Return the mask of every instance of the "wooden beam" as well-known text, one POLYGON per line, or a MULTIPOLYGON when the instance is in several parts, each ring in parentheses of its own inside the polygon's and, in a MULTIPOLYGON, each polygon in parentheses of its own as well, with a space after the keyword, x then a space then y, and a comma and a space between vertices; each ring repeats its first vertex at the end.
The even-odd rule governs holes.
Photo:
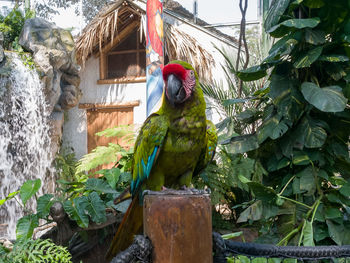
MULTIPOLYGON (((108 55, 112 55, 125 54, 136 53, 140 50, 138 49, 132 49, 134 50, 130 50, 116 51, 112 51, 108 53, 108 55)), ((146 49, 142 50, 145 51, 145 50, 146 49)))
POLYGON ((105 53, 101 53, 99 67, 100 75, 100 79, 106 79, 107 77, 107 57, 105 53))
POLYGON ((112 79, 101 79, 97 81, 97 84, 115 84, 132 83, 137 83, 146 82, 146 76, 141 76, 139 77, 127 77, 112 79))
POLYGON ((118 44, 128 36, 133 30, 139 26, 140 22, 136 20, 135 20, 132 22, 127 26, 116 36, 112 42, 108 42, 102 49, 102 53, 106 53, 111 49, 118 44))
POLYGON ((139 100, 135 100, 135 101, 124 102, 115 104, 104 104, 84 103, 80 103, 78 106, 79 109, 83 109, 87 110, 94 109, 118 109, 135 107, 140 105, 140 101, 139 100))

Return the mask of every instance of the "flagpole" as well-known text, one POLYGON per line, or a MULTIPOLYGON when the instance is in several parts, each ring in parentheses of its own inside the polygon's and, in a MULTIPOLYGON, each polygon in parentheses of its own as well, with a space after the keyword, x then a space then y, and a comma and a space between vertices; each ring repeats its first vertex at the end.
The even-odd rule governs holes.
POLYGON ((164 65, 164 47, 163 42, 164 38, 163 25, 163 0, 147 0, 146 13, 146 77, 147 81, 146 85, 147 95, 147 116, 154 112, 158 110, 160 106, 163 90, 163 86, 162 69, 164 65))

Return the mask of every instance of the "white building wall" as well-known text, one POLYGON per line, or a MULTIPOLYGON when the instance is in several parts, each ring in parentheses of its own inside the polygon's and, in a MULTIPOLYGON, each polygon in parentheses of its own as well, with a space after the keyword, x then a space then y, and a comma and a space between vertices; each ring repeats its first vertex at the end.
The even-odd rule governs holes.
MULTIPOLYGON (((82 70, 80 75, 81 79, 80 88, 83 94, 80 103, 105 104, 115 104, 139 100, 141 105, 134 107, 134 124, 142 124, 146 117, 146 83, 113 84, 97 84, 99 77, 99 58, 91 57, 86 63, 85 68, 82 70)), ((78 159, 87 153, 87 123, 86 110, 75 107, 65 114, 65 121, 63 129, 63 148, 72 148, 76 154, 78 159)))

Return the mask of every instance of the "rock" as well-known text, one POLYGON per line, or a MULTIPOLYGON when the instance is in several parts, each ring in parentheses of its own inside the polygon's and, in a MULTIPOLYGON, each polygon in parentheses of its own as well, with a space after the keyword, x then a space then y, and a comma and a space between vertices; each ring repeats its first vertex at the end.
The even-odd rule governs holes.
POLYGON ((66 213, 63 206, 61 202, 57 201, 55 202, 54 202, 50 208, 50 214, 53 220, 54 221, 58 223, 62 223, 64 220, 66 216, 66 213))
POLYGON ((61 106, 63 110, 67 110, 77 105, 78 101, 79 100, 81 96, 81 90, 72 85, 68 85, 63 88, 63 92, 60 97, 59 103, 61 106))
POLYGON ((27 50, 35 53, 37 46, 44 46, 49 49, 54 49, 63 51, 69 53, 73 52, 74 46, 74 40, 69 31, 62 29, 58 27, 54 24, 47 21, 41 18, 34 18, 26 20, 26 21, 21 33, 19 41, 19 44, 27 50))
POLYGON ((76 87, 79 87, 80 83, 80 77, 76 75, 66 74, 68 73, 63 73, 61 78, 62 84, 67 85, 72 85, 76 87))
POLYGON ((59 151, 60 144, 62 136, 64 119, 64 113, 62 112, 54 111, 50 116, 49 120, 50 122, 50 127, 51 147, 51 152, 55 153, 59 151))
POLYGON ((0 46, 2 46, 4 41, 4 37, 3 32, 0 32, 0 46))
POLYGON ((65 51, 58 50, 56 49, 52 49, 49 54, 50 64, 54 66, 54 68, 58 69, 62 71, 61 68, 62 68, 66 69, 69 64, 71 63, 70 59, 65 51))
POLYGON ((13 249, 13 245, 11 241, 7 240, 3 242, 3 246, 11 251, 13 249))
POLYGON ((4 50, 2 46, 0 44, 0 64, 4 59, 5 55, 4 54, 4 50))
POLYGON ((26 20, 19 39, 20 45, 26 50, 33 53, 33 59, 39 70, 50 112, 51 110, 50 120, 52 127, 52 139, 55 144, 53 151, 58 150, 62 134, 63 118, 63 111, 68 110, 74 107, 78 104, 81 97, 81 90, 79 89, 80 79, 79 74, 80 66, 76 64, 74 47, 76 47, 72 36, 69 31, 62 29, 51 23, 40 18, 35 18, 26 20))
POLYGON ((6 238, 0 238, 0 245, 1 245, 6 248, 10 250, 11 252, 13 248, 13 243, 9 240, 6 238))

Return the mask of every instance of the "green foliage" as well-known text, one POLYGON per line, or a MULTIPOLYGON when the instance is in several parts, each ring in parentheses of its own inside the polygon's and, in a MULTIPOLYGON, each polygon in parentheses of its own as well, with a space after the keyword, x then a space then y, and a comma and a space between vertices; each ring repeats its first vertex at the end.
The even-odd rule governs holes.
MULTIPOLYGON (((131 169, 131 161, 133 153, 133 148, 127 149, 124 148, 118 144, 114 143, 109 143, 108 146, 97 146, 91 153, 84 155, 82 159, 78 162, 77 166, 76 173, 79 173, 92 170, 103 164, 117 163, 118 160, 118 164, 123 172, 131 169)), ((129 144, 133 144, 134 140, 133 131, 133 126, 127 125, 123 125, 116 127, 107 129, 103 131, 95 134, 98 136, 114 137, 118 138, 129 144)))
MULTIPOLYGON (((77 16, 80 16, 80 8, 77 6, 80 4, 79 0, 64 0, 66 1, 58 0, 48 0, 44 2, 42 1, 35 1, 35 11, 38 16, 43 18, 48 19, 52 18, 52 15, 58 14, 57 8, 65 9, 70 8, 74 8, 77 16)), ((110 0, 83 0, 82 4, 83 12, 83 17, 87 23, 91 21, 96 15, 110 0)))
MULTIPOLYGON (((68 173, 70 178, 75 177, 75 181, 61 180, 57 181, 61 184, 63 193, 68 199, 63 202, 64 209, 72 220, 75 220, 80 227, 84 228, 88 227, 90 221, 97 223, 102 223, 106 221, 106 208, 109 207, 120 211, 125 212, 125 209, 114 205, 113 201, 125 188, 129 186, 131 178, 130 170, 133 151, 124 148, 118 144, 111 143, 107 146, 99 146, 76 163, 71 155, 66 155, 66 158, 60 158, 59 164, 63 164, 62 170, 68 173), (104 169, 96 171, 91 171, 101 165, 110 163, 115 162, 115 166, 110 169, 104 169), (90 171, 90 176, 101 175, 97 178, 89 178, 85 173, 90 171), (66 161, 68 156, 70 161, 66 161), (75 164, 75 169, 72 168, 75 164)), ((133 140, 133 134, 132 127, 128 126, 121 126, 113 128, 107 129, 96 134, 99 136, 114 137, 125 142, 129 142, 133 140)))
POLYGON ((66 200, 63 204, 65 212, 69 215, 70 219, 76 221, 79 226, 83 228, 87 228, 89 224, 89 215, 84 211, 86 211, 87 203, 87 197, 85 196, 79 196, 71 200, 66 200))
POLYGON ((41 186, 41 180, 39 179, 35 179, 37 180, 29 180, 27 181, 21 186, 19 194, 23 204, 25 206, 27 201, 35 194, 36 194, 39 189, 41 186))
POLYGON ((27 9, 24 16, 21 11, 18 7, 18 2, 13 9, 5 17, 0 15, 0 33, 2 33, 4 37, 3 48, 9 50, 13 50, 17 52, 26 66, 31 69, 35 69, 35 65, 31 53, 24 52, 23 48, 19 44, 19 37, 25 22, 25 20, 33 17, 36 15, 31 11, 27 9))
POLYGON ((51 194, 44 194, 44 195, 39 197, 37 201, 37 213, 40 218, 47 218, 48 214, 49 216, 50 209, 55 200, 53 195, 51 194))
MULTIPOLYGON (((64 208, 71 219, 76 221, 79 226, 83 228, 88 227, 89 222, 102 223, 106 220, 106 208, 112 208, 125 213, 125 207, 114 205, 113 201, 119 194, 122 191, 129 186, 131 179, 131 173, 130 173, 133 150, 124 148, 118 144, 111 143, 107 146, 99 146, 76 163, 74 157, 68 154, 58 159, 63 175, 65 170, 70 176, 58 181, 64 196, 68 199, 63 202, 64 208), (110 169, 94 170, 101 165, 110 163, 115 161, 115 166, 110 169), (89 176, 95 176, 99 174, 99 178, 89 178, 89 176), (65 180, 71 178, 74 177, 74 180, 65 180)), ((97 133, 98 136, 114 137, 125 142, 132 142, 134 137, 131 126, 119 126, 97 133)))
POLYGON ((93 192, 88 195, 87 200, 88 204, 86 208, 88 213, 91 218, 93 222, 100 223, 102 223, 106 221, 105 206, 105 204, 104 203, 96 192, 93 192))
POLYGON ((16 50, 18 53, 24 65, 28 68, 32 70, 34 70, 36 68, 33 59, 32 54, 27 52, 24 52, 22 47, 16 42, 13 46, 14 50, 16 50))
POLYGON ((40 239, 34 240, 30 239, 25 241, 18 241, 16 242, 12 251, 7 251, 4 247, 0 246, 0 253, 1 257, 0 259, 0 263, 44 263, 42 262, 51 263, 58 263, 56 262, 65 263, 71 263, 71 256, 67 249, 63 247, 56 245, 49 239, 44 240, 40 239))
POLYGON ((56 156, 54 161, 54 165, 58 176, 61 180, 70 181, 74 181, 74 180, 79 178, 75 177, 76 173, 76 168, 78 160, 76 158, 75 154, 72 150, 68 149, 65 149, 61 148, 59 153, 56 156))
MULTIPOLYGON (((279 237, 278 245, 292 244, 297 245, 320 245, 335 244, 339 245, 350 244, 349 235, 350 201, 349 197, 350 173, 349 142, 350 130, 350 112, 348 106, 350 78, 350 65, 349 61, 350 47, 350 15, 349 2, 344 0, 334 1, 291 1, 274 1, 265 22, 265 28, 272 36, 281 37, 271 48, 267 57, 261 64, 236 74, 244 80, 256 80, 262 69, 269 73, 269 83, 260 91, 254 93, 259 93, 258 103, 263 106, 259 115, 251 114, 259 124, 256 132, 232 135, 224 141, 227 152, 234 153, 246 152, 247 159, 262 165, 265 173, 258 172, 254 166, 250 172, 255 176, 237 176, 244 185, 236 184, 240 191, 244 191, 250 199, 241 205, 239 210, 235 207, 238 219, 235 223, 261 227, 259 242, 268 242, 273 237, 279 237)), ((256 112, 255 107, 249 107, 246 111, 256 112)), ((241 122, 252 117, 246 114, 241 122)))
MULTIPOLYGON (((110 186, 107 181, 102 180, 95 178, 90 178, 86 181, 85 186, 86 190, 95 191, 101 193, 109 193, 113 194, 118 192, 110 186)), ((117 169, 119 168, 114 168, 117 169)))
POLYGON ((340 112, 344 111, 345 107, 346 107, 347 99, 345 98, 341 88, 338 86, 332 86, 321 88, 315 84, 311 82, 304 82, 301 86, 301 91, 305 99, 311 104, 318 109, 324 112, 340 112))
MULTIPOLYGON (((225 59, 225 64, 222 68, 226 74, 227 88, 223 88, 223 83, 201 84, 204 93, 210 100, 209 107, 213 107, 222 117, 222 121, 216 125, 219 135, 218 141, 223 146, 217 147, 215 161, 208 165, 207 169, 198 177, 194 179, 194 185, 198 188, 209 187, 212 191, 211 195, 212 203, 215 207, 213 218, 213 224, 214 228, 232 230, 234 223, 243 209, 250 205, 251 196, 244 182, 244 178, 261 181, 261 173, 266 173, 260 163, 246 157, 243 153, 257 149, 259 146, 257 135, 250 133, 254 132, 256 125, 256 121, 262 114, 260 105, 260 101, 266 92, 260 88, 265 86, 265 78, 252 82, 244 82, 242 86, 242 94, 243 98, 237 98, 238 94, 238 85, 239 79, 237 78, 236 59, 233 54, 218 49, 225 59), (225 217, 219 214, 225 210, 225 217), (254 175, 254 166, 258 172, 254 175), (228 143, 230 147, 225 147, 228 143), (249 135, 240 135, 244 133, 249 135)), ((257 32, 253 30, 247 30, 247 41, 249 46, 250 54, 255 54, 250 56, 251 63, 257 63, 262 61, 263 54, 261 42, 256 40, 258 39, 257 32)), ((266 76, 268 67, 264 66, 262 67, 256 66, 240 73, 240 76, 248 76, 250 79, 250 72, 254 75, 253 79, 260 78, 266 76)))
POLYGON ((26 207, 27 202, 34 196, 36 195, 41 186, 41 182, 40 178, 35 180, 28 180, 21 186, 19 190, 11 193, 4 199, 0 200, 0 205, 11 199, 16 199, 17 201, 27 213, 29 212, 29 214, 19 219, 16 226, 16 238, 19 240, 26 240, 32 237, 33 232, 35 228, 39 226, 39 215, 43 215, 45 209, 43 208, 50 209, 43 206, 43 199, 47 199, 46 195, 39 198, 40 202, 38 202, 38 209, 37 207, 38 214, 34 214, 30 213, 32 211, 28 211, 26 207), (21 203, 15 198, 20 194, 21 203))
POLYGON ((14 191, 16 192, 13 192, 7 195, 5 199, 1 199, 0 201, 0 205, 4 204, 7 200, 11 200, 11 199, 15 198, 15 196, 19 194, 19 191, 14 191))
POLYGON ((19 219, 16 226, 16 238, 19 240, 24 240, 29 239, 32 237, 34 229, 39 226, 38 216, 35 214, 29 214, 31 215, 27 215, 19 219))
MULTIPOLYGON (((32 236, 35 228, 39 226, 39 219, 43 219, 48 222, 52 220, 48 217, 51 206, 56 202, 62 202, 64 208, 71 220, 75 221, 82 228, 88 228, 90 221, 99 224, 106 221, 106 209, 111 208, 123 212, 127 211, 124 204, 114 205, 113 201, 119 194, 122 191, 130 185, 131 177, 130 171, 132 156, 132 150, 127 150, 118 145, 117 150, 111 151, 119 160, 116 163, 115 167, 110 169, 105 169, 90 173, 91 176, 98 174, 99 178, 89 178, 89 175, 82 172, 85 171, 86 167, 78 173, 78 166, 83 167, 81 162, 76 161, 74 153, 63 151, 56 157, 55 164, 58 174, 61 179, 56 181, 59 185, 58 190, 62 193, 57 196, 50 194, 45 194, 37 198, 37 206, 35 215, 32 211, 26 211, 26 205, 29 199, 36 195, 41 186, 41 180, 39 179, 26 181, 19 190, 9 194, 5 199, 0 200, 0 205, 9 200, 15 198, 19 195, 24 209, 28 214, 17 221, 16 231, 17 239, 21 241, 29 240, 32 236)), ((121 139, 133 137, 130 129, 128 130, 124 127, 119 127, 99 133, 102 135, 117 136, 123 136, 116 138, 121 139)), ((92 169, 99 165, 105 163, 104 158, 105 151, 102 157, 97 154, 94 155, 94 166, 87 164, 87 166, 92 169)))
POLYGON ((249 203, 245 203, 250 200, 249 188, 245 183, 253 181, 261 182, 262 175, 267 173, 259 162, 249 158, 244 157, 242 154, 233 154, 227 151, 229 148, 225 146, 221 146, 217 151, 217 160, 209 164, 207 168, 201 173, 199 177, 194 179, 194 186, 200 188, 209 187, 211 190, 211 196, 212 204, 220 210, 222 206, 227 207, 225 215, 226 220, 231 220, 230 226, 217 216, 219 215, 214 215, 213 224, 215 228, 219 228, 232 229, 233 221, 237 221, 237 217, 249 203), (232 208, 236 208, 235 212, 232 208))
POLYGON ((18 50, 19 45, 18 42, 19 37, 22 29, 24 25, 25 20, 34 16, 35 15, 31 12, 26 12, 25 16, 22 13, 18 8, 18 5, 16 5, 9 14, 5 17, 4 17, 0 15, 0 32, 2 32, 4 36, 4 41, 3 46, 5 49, 12 50, 10 49, 18 50))
POLYGON ((0 15, 0 32, 2 32, 4 36, 4 48, 7 49, 11 49, 12 45, 13 44, 18 43, 18 38, 24 25, 25 18, 21 11, 15 7, 6 17, 1 17, 0 15))
POLYGON ((0 32, 4 35, 4 40, 3 45, 4 49, 17 51, 23 62, 27 67, 31 69, 35 69, 35 65, 31 54, 24 51, 22 47, 18 44, 20 34, 24 25, 26 19, 34 17, 34 13, 27 9, 25 16, 18 8, 17 4, 12 10, 6 17, 0 16, 0 32))

